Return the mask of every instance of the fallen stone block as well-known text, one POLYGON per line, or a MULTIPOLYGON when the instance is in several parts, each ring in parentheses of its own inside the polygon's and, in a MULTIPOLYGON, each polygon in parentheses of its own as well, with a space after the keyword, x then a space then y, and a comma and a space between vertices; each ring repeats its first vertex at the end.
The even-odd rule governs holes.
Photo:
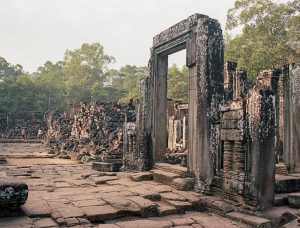
POLYGON ((0 207, 4 207, 17 206, 23 205, 26 201, 28 197, 28 187, 26 183, 21 181, 9 179, 0 179, 0 207))
POLYGON ((172 185, 174 185, 175 186, 177 190, 184 191, 190 191, 194 189, 195 181, 195 179, 193 178, 177 178, 173 180, 172 185))
POLYGON ((153 174, 149 172, 142 172, 138 173, 135 173, 130 175, 131 180, 138 182, 139 181, 148 181, 153 179, 153 174))
POLYGON ((106 172, 118 172, 122 166, 123 164, 123 163, 119 161, 117 162, 108 163, 106 162, 93 162, 92 165, 92 169, 94 170, 106 172))

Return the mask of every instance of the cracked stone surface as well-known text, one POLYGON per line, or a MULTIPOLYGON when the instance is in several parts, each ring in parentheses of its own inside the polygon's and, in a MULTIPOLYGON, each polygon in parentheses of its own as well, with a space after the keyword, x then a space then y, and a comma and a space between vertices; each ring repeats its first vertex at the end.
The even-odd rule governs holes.
POLYGON ((7 213, 0 214, 0 227, 118 227, 219 227, 220 223, 224 227, 248 227, 240 223, 209 212, 186 212, 193 209, 193 204, 201 199, 200 195, 192 192, 181 192, 169 186, 149 180, 151 178, 132 178, 133 173, 108 173, 92 170, 91 164, 80 164, 67 160, 47 157, 47 149, 41 144, 26 144, 25 148, 22 143, 0 144, 0 156, 2 150, 4 156, 9 155, 8 163, 0 166, 0 172, 5 173, 5 177, 24 181, 28 185, 29 193, 27 202, 17 211, 6 209, 7 213), (26 153, 21 155, 24 148, 26 153))

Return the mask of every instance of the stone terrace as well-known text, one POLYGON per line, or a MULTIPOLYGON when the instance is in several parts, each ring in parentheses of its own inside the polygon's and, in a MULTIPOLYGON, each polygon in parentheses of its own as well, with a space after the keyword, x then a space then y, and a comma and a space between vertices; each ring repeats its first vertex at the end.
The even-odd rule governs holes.
MULTIPOLYGON (((144 227, 220 227, 220 223, 224 227, 249 227, 233 220, 239 217, 216 198, 200 197, 198 193, 178 191, 174 188, 152 181, 143 181, 149 178, 150 173, 108 173, 92 170, 90 164, 78 164, 66 160, 44 157, 47 153, 41 144, 32 144, 32 154, 39 155, 35 160, 27 151, 21 159, 19 155, 22 150, 22 144, 0 144, 0 149, 5 145, 6 155, 10 149, 10 158, 7 158, 7 164, 0 166, 1 177, 12 177, 26 182, 29 187, 29 197, 26 203, 18 210, 0 209, 0 227, 75 227, 144 227), (215 208, 204 212, 204 206, 209 201, 214 201, 215 208), (212 212, 227 213, 227 219, 212 212), (12 156, 18 151, 16 158, 12 156)), ((270 225, 269 221, 264 218, 259 221, 255 221, 255 225, 270 225)))

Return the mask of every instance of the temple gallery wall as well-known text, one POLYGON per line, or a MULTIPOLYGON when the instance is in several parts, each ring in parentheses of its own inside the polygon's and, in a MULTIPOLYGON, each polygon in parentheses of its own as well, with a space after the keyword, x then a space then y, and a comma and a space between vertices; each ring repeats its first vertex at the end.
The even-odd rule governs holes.
POLYGON ((125 122, 124 127, 124 158, 124 170, 149 170, 158 163, 165 162, 186 166, 188 175, 196 179, 195 189, 203 193, 220 195, 234 203, 258 210, 271 207, 276 189, 275 182, 275 164, 282 167, 282 172, 297 173, 300 169, 300 155, 298 149, 300 145, 299 130, 300 116, 300 64, 288 64, 277 70, 264 70, 258 76, 254 85, 249 84, 246 72, 238 70, 236 63, 230 62, 223 63, 223 38, 220 24, 215 20, 200 14, 195 14, 173 26, 154 37, 149 63, 150 73, 149 77, 141 81, 141 91, 136 120, 125 122), (182 50, 186 49, 186 65, 189 70, 188 103, 173 102, 167 99, 167 81, 168 55, 182 50))

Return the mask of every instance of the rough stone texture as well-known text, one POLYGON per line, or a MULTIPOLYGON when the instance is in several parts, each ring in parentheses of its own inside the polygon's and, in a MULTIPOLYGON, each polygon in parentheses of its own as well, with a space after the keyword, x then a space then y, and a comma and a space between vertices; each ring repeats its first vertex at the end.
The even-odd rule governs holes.
POLYGON ((46 124, 44 120, 44 113, 42 112, 19 111, 15 112, 10 112, 8 113, 0 112, 0 134, 2 134, 2 138, 15 139, 22 139, 21 131, 24 129, 26 130, 26 139, 36 139, 37 137, 38 130, 41 129, 44 134, 41 136, 44 137, 46 132, 47 132, 47 128, 46 124))
POLYGON ((0 181, 0 207, 15 206, 19 206, 25 203, 27 199, 28 195, 28 187, 26 183, 22 181, 13 179, 7 179, 1 178, 0 181))
POLYGON ((275 97, 269 87, 266 87, 260 84, 257 84, 252 91, 250 91, 247 103, 247 107, 249 118, 249 136, 250 154, 251 158, 250 159, 251 163, 247 164, 246 169, 250 171, 252 172, 248 174, 251 178, 249 179, 250 183, 250 188, 246 190, 246 197, 255 198, 257 202, 257 208, 264 208, 271 207, 274 197, 275 171, 275 158, 274 154, 275 148, 275 111, 274 102, 275 97))
POLYGON ((84 162, 95 161, 105 161, 113 159, 122 159, 123 153, 123 135, 122 130, 125 119, 125 110, 126 106, 121 104, 111 103, 92 102, 88 104, 81 103, 73 108, 73 111, 67 110, 65 115, 54 113, 50 113, 47 116, 47 121, 48 129, 47 136, 48 144, 51 149, 51 153, 55 153, 59 155, 63 158, 70 158, 84 162))
POLYGON ((83 210, 88 219, 93 222, 100 222, 102 221, 114 219, 119 217, 118 212, 119 211, 109 205, 105 205, 103 206, 95 206, 85 207, 83 210))
POLYGON ((122 165, 122 161, 113 161, 109 163, 107 162, 93 162, 92 165, 92 169, 99 171, 108 172, 118 172, 120 169, 122 165))
POLYGON ((134 181, 148 181, 153 179, 153 174, 150 172, 140 172, 142 173, 137 173, 130 175, 130 178, 134 181))
POLYGON ((289 172, 289 173, 300 172, 300 155, 299 151, 300 145, 300 135, 299 131, 300 127, 300 69, 300 63, 296 64, 290 64, 284 67, 283 71, 284 83, 284 140, 283 144, 284 156, 284 162, 289 172))
POLYGON ((295 208, 300 208, 300 193, 292 193, 288 195, 288 202, 290 207, 295 208))
POLYGON ((154 170, 153 173, 153 180, 157 182, 168 184, 172 183, 173 180, 180 177, 180 175, 174 173, 162 171, 163 170, 154 170))
POLYGON ((258 217, 245 214, 238 212, 231 212, 227 214, 228 217, 238 221, 241 221, 245 223, 254 227, 263 228, 271 228, 272 226, 272 224, 270 220, 258 217))
POLYGON ((184 191, 190 191, 194 189, 195 181, 195 179, 193 178, 177 178, 175 179, 174 179, 172 183, 176 188, 177 190, 184 191))
POLYGON ((151 57, 149 61, 150 76, 146 81, 146 91, 142 89, 143 93, 140 112, 140 122, 138 122, 138 134, 141 135, 139 147, 139 157, 148 158, 148 169, 152 166, 154 161, 163 161, 166 148, 166 128, 167 124, 166 117, 166 93, 167 55, 183 49, 186 47, 187 51, 187 65, 190 70, 189 81, 190 79, 189 112, 189 125, 194 127, 189 129, 189 137, 188 142, 189 154, 188 166, 190 171, 194 173, 197 179, 199 188, 204 192, 208 190, 213 174, 213 154, 216 154, 220 146, 220 141, 215 137, 218 133, 218 124, 215 123, 219 118, 218 106, 223 97, 223 45, 222 32, 218 22, 204 15, 196 14, 168 29, 156 36, 153 40, 153 47, 151 51, 151 57), (197 155, 200 150, 201 154, 197 155))

